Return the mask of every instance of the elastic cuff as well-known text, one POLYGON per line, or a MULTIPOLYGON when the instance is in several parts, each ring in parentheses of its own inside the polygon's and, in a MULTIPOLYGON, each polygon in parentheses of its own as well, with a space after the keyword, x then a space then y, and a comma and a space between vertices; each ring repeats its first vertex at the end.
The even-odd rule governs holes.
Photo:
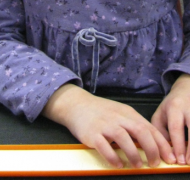
POLYGON ((76 85, 81 87, 83 86, 82 83, 81 79, 76 76, 72 76, 74 77, 69 79, 68 80, 63 82, 62 80, 61 82, 61 77, 59 81, 56 82, 60 82, 55 84, 54 84, 40 93, 41 96, 40 103, 39 103, 35 101, 32 105, 30 109, 26 110, 26 112, 25 114, 28 121, 32 123, 40 114, 43 109, 51 96, 53 95, 53 93, 63 85, 69 82, 76 85))
POLYGON ((162 77, 161 81, 162 79, 162 84, 165 94, 168 94, 171 89, 172 86, 178 78, 182 73, 190 74, 190 64, 182 64, 176 63, 171 65, 170 65, 168 69, 163 73, 162 77))

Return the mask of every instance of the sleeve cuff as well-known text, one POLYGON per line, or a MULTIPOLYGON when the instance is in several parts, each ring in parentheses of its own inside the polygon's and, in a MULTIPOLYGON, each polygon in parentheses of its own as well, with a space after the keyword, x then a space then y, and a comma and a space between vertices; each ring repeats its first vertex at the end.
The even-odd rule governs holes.
POLYGON ((173 63, 175 64, 171 64, 167 70, 163 73, 162 78, 162 84, 165 94, 168 94, 172 86, 179 76, 183 73, 190 74, 190 63, 173 63))
POLYGON ((83 86, 81 79, 77 76, 71 71, 69 71, 69 74, 67 71, 67 77, 66 79, 64 74, 64 76, 60 75, 58 79, 52 83, 47 83, 47 88, 43 88, 40 92, 34 92, 31 94, 31 98, 35 98, 35 100, 33 100, 33 102, 30 107, 32 107, 25 110, 25 114, 27 119, 29 122, 33 122, 39 115, 48 101, 49 99, 56 90, 61 86, 68 82, 70 82, 81 87, 83 86))

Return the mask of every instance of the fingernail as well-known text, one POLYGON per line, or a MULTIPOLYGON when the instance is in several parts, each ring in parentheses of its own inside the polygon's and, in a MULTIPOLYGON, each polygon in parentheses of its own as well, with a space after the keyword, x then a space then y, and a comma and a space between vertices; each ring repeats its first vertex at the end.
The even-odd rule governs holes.
POLYGON ((186 164, 185 158, 186 157, 182 154, 178 156, 178 163, 181 164, 186 164))
POLYGON ((160 160, 156 160, 153 164, 149 165, 152 167, 156 167, 160 164, 160 160))
POLYGON ((117 166, 118 170, 119 169, 123 168, 123 164, 122 163, 118 163, 117 166))
POLYGON ((136 168, 141 168, 143 164, 142 162, 138 162, 136 165, 136 168))
POLYGON ((176 159, 173 153, 170 153, 169 156, 170 163, 175 163, 176 161, 176 159))

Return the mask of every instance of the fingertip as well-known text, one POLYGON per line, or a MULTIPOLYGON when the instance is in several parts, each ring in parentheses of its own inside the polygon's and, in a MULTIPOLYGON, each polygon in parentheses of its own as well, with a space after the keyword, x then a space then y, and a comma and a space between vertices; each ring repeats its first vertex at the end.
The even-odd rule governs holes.
POLYGON ((170 153, 168 157, 169 157, 168 162, 170 164, 175 164, 177 160, 174 154, 172 153, 170 153))
POLYGON ((113 159, 112 160, 108 159, 107 160, 111 166, 118 169, 122 169, 124 166, 124 161, 123 163, 122 158, 121 160, 119 156, 113 159))
POLYGON ((153 168, 157 167, 160 163, 161 162, 160 159, 155 160, 153 163, 149 163, 149 166, 153 168))
POLYGON ((116 167, 119 169, 122 169, 124 166, 122 162, 118 162, 120 163, 117 163, 116 167))
POLYGON ((118 153, 115 153, 107 157, 106 158, 106 159, 110 164, 111 165, 116 168, 120 169, 124 167, 124 163, 121 158, 116 154, 118 153))
POLYGON ((166 162, 168 164, 175 164, 177 162, 177 158, 176 157, 172 151, 171 149, 171 151, 169 150, 170 151, 161 155, 161 156, 164 162, 166 162))
POLYGON ((141 168, 143 165, 143 163, 141 161, 137 163, 135 167, 137 168, 141 168))
POLYGON ((183 165, 187 164, 186 163, 186 162, 184 154, 182 154, 178 156, 177 159, 178 164, 183 165))

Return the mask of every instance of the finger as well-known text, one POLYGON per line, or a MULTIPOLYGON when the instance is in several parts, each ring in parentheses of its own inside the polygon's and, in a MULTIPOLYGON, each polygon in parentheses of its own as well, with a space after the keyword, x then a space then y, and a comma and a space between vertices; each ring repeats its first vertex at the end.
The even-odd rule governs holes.
POLYGON ((152 135, 149 130, 146 129, 148 128, 140 128, 138 129, 137 127, 136 135, 135 135, 137 140, 141 146, 142 148, 145 152, 149 165, 149 166, 154 167, 158 166, 160 162, 160 159, 159 150, 155 141, 152 135))
POLYGON ((190 130, 189 130, 190 128, 190 124, 187 125, 188 129, 188 139, 189 139, 188 143, 187 148, 186 161, 189 166, 190 164, 190 130))
POLYGON ((190 127, 190 111, 187 112, 189 113, 186 113, 185 117, 186 121, 186 125, 188 129, 188 141, 189 139, 187 146, 186 157, 186 161, 189 166, 190 164, 190 129, 189 131, 190 127))
POLYGON ((115 133, 111 132, 106 134, 106 136, 111 137, 119 146, 124 152, 128 159, 132 167, 139 168, 143 165, 142 160, 137 149, 137 148, 129 135, 126 130, 121 127, 120 127, 113 132, 115 133))
POLYGON ((185 164, 186 164, 185 156, 186 152, 185 143, 185 136, 184 129, 185 125, 184 122, 184 118, 183 114, 179 110, 171 108, 167 111, 168 123, 168 127, 170 135, 170 136, 174 150, 175 155, 177 159, 177 163, 182 165, 185 164))
POLYGON ((168 130, 167 129, 167 119, 164 112, 159 108, 154 114, 152 117, 151 122, 153 125, 153 126, 157 128, 165 138, 168 142, 169 141, 171 140, 169 134, 168 130))
POLYGON ((99 153, 100 154, 112 165, 118 168, 122 168, 123 167, 123 163, 122 161, 117 154, 113 149, 108 142, 104 137, 99 135, 100 136, 97 136, 95 141, 94 144, 95 148, 99 153))
POLYGON ((158 166, 160 162, 160 159, 159 150, 155 141, 149 129, 148 130, 148 125, 153 126, 149 123, 146 123, 148 121, 144 120, 145 122, 145 123, 141 123, 141 122, 137 124, 138 123, 132 123, 126 127, 127 129, 127 130, 132 137, 137 139, 138 143, 140 144, 142 148, 145 152, 148 162, 149 166, 154 167, 158 166))
POLYGON ((176 159, 174 153, 173 155, 173 151, 170 145, 167 140, 163 137, 161 133, 155 129, 153 129, 152 132, 154 138, 156 142, 159 149, 160 155, 165 162, 169 164, 173 164, 176 163, 176 159))

